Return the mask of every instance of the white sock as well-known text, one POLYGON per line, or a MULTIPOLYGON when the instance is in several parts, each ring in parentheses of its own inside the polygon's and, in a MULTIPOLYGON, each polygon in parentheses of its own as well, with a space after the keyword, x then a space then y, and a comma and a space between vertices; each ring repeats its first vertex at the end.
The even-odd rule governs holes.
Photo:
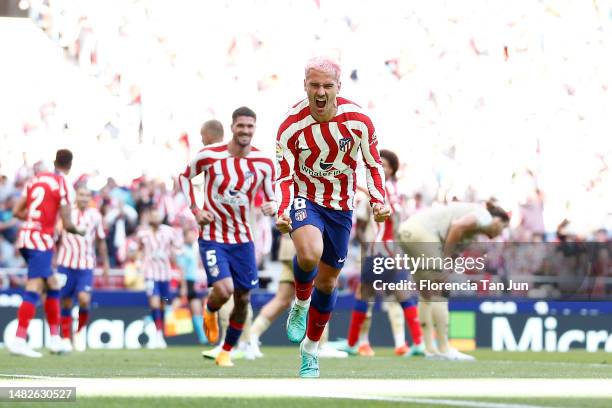
POLYGON ((305 300, 301 300, 296 298, 296 304, 303 307, 309 307, 310 303, 310 296, 309 298, 305 300))
POLYGON ((365 344, 369 344, 369 338, 368 331, 364 331, 359 333, 358 345, 360 346, 365 344))
POLYGON ((403 332, 396 332, 398 333, 394 333, 394 338, 395 348, 401 347, 405 345, 406 344, 405 337, 405 333, 403 332))
POLYGON ((306 336, 303 341, 302 344, 303 349, 310 354, 317 355, 318 351, 318 349, 319 341, 315 341, 311 340, 306 336))

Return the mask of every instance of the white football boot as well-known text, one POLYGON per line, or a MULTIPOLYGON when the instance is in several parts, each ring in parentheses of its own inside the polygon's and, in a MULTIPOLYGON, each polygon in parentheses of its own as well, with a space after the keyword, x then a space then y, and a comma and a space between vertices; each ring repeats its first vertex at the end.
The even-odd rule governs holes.
POLYGON ((6 345, 10 353, 15 355, 19 355, 32 358, 41 358, 42 354, 39 352, 32 349, 23 338, 16 337, 13 342, 6 345))

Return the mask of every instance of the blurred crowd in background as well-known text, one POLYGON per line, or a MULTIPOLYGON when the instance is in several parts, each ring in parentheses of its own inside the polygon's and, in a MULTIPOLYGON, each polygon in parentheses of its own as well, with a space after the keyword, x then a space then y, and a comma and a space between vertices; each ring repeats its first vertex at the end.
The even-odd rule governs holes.
MULTIPOLYGON (((130 258, 130 238, 141 220, 142 210, 148 206, 160 207, 168 222, 180 229, 191 221, 173 179, 201 146, 199 131, 202 122, 215 117, 225 124, 227 141, 231 112, 239 105, 248 105, 258 113, 258 128, 253 143, 273 156, 276 129, 288 107, 303 98, 303 64, 310 55, 327 54, 337 58, 343 67, 341 95, 360 103, 374 118, 381 147, 396 151, 402 161, 398 181, 406 216, 423 207, 451 201, 479 201, 493 198, 512 214, 511 228, 502 238, 505 242, 572 241, 609 241, 612 228, 612 116, 612 1, 521 0, 503 4, 488 0, 467 3, 439 0, 423 3, 357 0, 223 1, 207 2, 193 1, 126 0, 112 4, 91 0, 23 0, 40 35, 15 26, 15 34, 21 37, 21 49, 2 48, 8 71, 16 74, 1 84, 5 90, 0 98, 0 266, 13 267, 23 264, 12 247, 16 225, 10 210, 25 181, 41 166, 47 168, 56 148, 68 147, 76 153, 72 182, 85 183, 96 192, 95 204, 104 214, 113 266, 124 267, 130 258)), ((262 262, 268 251, 273 260, 276 238, 270 219, 256 221, 269 224, 259 245, 262 262)), ((603 274, 610 274, 610 252, 603 256, 603 274)), ((530 274, 546 274, 539 265, 528 268, 530 274)))

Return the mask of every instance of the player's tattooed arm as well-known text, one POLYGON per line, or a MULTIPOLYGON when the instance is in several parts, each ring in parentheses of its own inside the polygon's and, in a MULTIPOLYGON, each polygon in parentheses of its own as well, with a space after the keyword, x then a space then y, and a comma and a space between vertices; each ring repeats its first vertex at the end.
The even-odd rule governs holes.
POLYGON ((27 202, 26 197, 20 197, 18 201, 16 203, 13 208, 13 213, 14 217, 25 221, 27 218, 27 202))
POLYGON ((71 216, 71 210, 70 205, 62 205, 60 208, 60 217, 64 228, 67 232, 79 235, 84 236, 86 231, 82 229, 77 228, 73 222, 71 216))

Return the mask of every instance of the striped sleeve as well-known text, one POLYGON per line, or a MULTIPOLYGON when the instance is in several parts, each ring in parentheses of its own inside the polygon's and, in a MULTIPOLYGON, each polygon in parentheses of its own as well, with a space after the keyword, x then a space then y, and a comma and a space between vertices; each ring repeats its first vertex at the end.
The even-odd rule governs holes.
POLYGON ((281 215, 288 211, 293 200, 294 190, 294 186, 293 175, 295 162, 297 158, 297 154, 295 150, 295 146, 289 146, 288 140, 291 132, 282 125, 277 136, 276 153, 276 157, 278 168, 278 178, 276 179, 275 190, 277 202, 279 206, 278 214, 281 215))
POLYGON ((273 182, 275 179, 275 171, 273 162, 270 160, 265 161, 266 165, 263 183, 263 190, 265 198, 268 202, 276 200, 273 186, 273 182))
POLYGON ((59 178, 59 190, 60 206, 63 206, 70 205, 72 201, 67 187, 65 178, 61 175, 59 178))
POLYGON ((179 186, 187 199, 188 207, 192 208, 196 203, 193 186, 191 180, 199 174, 203 172, 207 167, 211 165, 213 160, 209 150, 205 148, 198 153, 191 161, 183 172, 178 176, 179 186))
POLYGON ((360 146, 362 155, 366 170, 367 187, 370 194, 370 204, 380 203, 385 204, 385 186, 384 173, 377 145, 377 136, 373 124, 368 116, 364 115, 362 121, 365 126, 364 132, 361 137, 360 146))

